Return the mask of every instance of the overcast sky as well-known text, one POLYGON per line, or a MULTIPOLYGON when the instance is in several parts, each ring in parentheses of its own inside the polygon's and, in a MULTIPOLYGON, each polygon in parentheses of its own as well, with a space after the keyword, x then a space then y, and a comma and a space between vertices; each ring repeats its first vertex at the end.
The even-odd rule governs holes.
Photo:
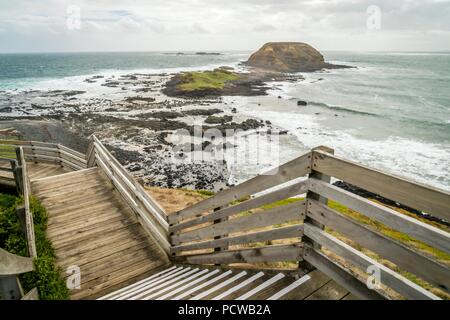
POLYGON ((403 51, 450 51, 450 0, 297 0, 150 0, 0 0, 0 52, 104 51, 233 50, 255 50, 268 41, 300 41, 309 43, 320 50, 403 51), (79 27, 77 21, 78 7, 81 17, 79 27))

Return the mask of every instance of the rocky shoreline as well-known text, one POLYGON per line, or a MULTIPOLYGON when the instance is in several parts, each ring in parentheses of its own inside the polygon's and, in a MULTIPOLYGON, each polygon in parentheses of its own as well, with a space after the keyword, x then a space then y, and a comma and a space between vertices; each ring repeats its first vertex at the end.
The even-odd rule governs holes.
MULTIPOLYGON (((224 136, 231 132, 243 132, 247 135, 257 135, 263 131, 271 136, 277 130, 270 122, 242 116, 233 104, 224 101, 224 96, 258 96, 267 95, 269 90, 278 90, 276 82, 295 82, 305 80, 301 75, 253 66, 237 71, 227 65, 210 71, 150 74, 144 73, 132 73, 108 76, 99 74, 88 77, 69 89, 47 90, 3 91, 0 95, 0 128, 14 128, 21 139, 58 142, 83 152, 86 147, 86 139, 94 133, 115 155, 122 164, 146 185, 171 188, 191 188, 218 191, 229 185, 230 173, 225 159, 217 160, 207 155, 237 148, 236 144, 228 141, 215 141, 213 136, 205 138, 205 131, 212 129, 224 136), (173 141, 174 133, 180 130, 191 134, 200 131, 201 141, 187 141, 175 147, 173 141), (200 161, 180 161, 194 155, 198 150, 203 154, 200 161)), ((307 62, 316 66, 335 67, 324 62, 321 55, 315 52, 307 62)), ((272 44, 297 54, 303 54, 296 44, 272 44)), ((216 55, 211 52, 197 52, 196 55, 216 55)), ((307 102, 299 100, 297 106, 305 106, 307 102)), ((283 50, 277 54, 293 56, 283 50)), ((290 59, 286 65, 293 64, 290 59)))
MULTIPOLYGON (((228 186, 229 173, 225 162, 211 161, 189 163, 174 163, 175 152, 169 136, 176 130, 184 129, 192 133, 195 123, 202 123, 202 130, 216 129, 224 134, 228 130, 241 130, 245 132, 273 129, 271 125, 259 120, 242 117, 231 104, 224 102, 222 96, 209 96, 182 98, 166 96, 162 91, 166 83, 174 75, 164 74, 142 74, 135 73, 112 77, 99 75, 86 78, 83 82, 96 89, 105 87, 106 93, 95 93, 88 90, 44 90, 4 91, 0 96, 0 129, 15 128, 17 138, 62 143, 82 152, 85 151, 87 138, 94 133, 111 149, 121 163, 145 184, 158 187, 204 189, 217 191, 228 186)), ((218 147, 222 148, 234 148, 232 144, 228 143, 218 147)), ((202 142, 201 151, 205 149, 211 142, 202 142)), ((266 88, 275 89, 269 84, 265 84, 266 88)))

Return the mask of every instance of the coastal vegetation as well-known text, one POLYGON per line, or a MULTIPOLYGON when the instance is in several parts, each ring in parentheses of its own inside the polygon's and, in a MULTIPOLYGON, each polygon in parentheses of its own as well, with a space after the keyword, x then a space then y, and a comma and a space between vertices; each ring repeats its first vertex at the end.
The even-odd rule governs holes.
POLYGON ((223 89, 227 82, 237 80, 241 77, 237 73, 222 69, 215 69, 210 71, 187 72, 182 74, 181 78, 181 82, 178 86, 181 90, 188 91, 202 90, 209 89, 223 89))
MULTIPOLYGON (((19 277, 25 293, 37 286, 40 299, 47 300, 54 300, 69 299, 69 292, 64 281, 61 277, 59 268, 56 266, 54 250, 51 243, 47 238, 45 233, 47 226, 48 215, 46 209, 34 198, 30 198, 30 208, 33 215, 37 253, 38 257, 34 259, 35 271, 23 274, 19 277)), ((23 232, 16 210, 23 202, 22 198, 7 194, 0 194, 0 247, 14 254, 24 256, 28 255, 26 239, 23 232)))

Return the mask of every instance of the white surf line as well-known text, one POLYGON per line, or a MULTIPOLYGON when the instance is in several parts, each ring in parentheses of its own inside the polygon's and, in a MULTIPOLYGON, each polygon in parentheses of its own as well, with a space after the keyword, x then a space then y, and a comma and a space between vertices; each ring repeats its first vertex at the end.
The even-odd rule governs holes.
POLYGON ((279 280, 285 277, 285 275, 281 273, 278 273, 278 274, 261 284, 255 288, 251 290, 237 298, 234 300, 245 300, 249 298, 278 281, 279 280))
POLYGON ((220 289, 237 280, 241 278, 246 275, 248 274, 246 273, 248 272, 244 271, 240 273, 225 281, 214 287, 195 296, 188 300, 199 300, 204 297, 220 289))
POLYGON ((126 299, 134 294, 135 294, 158 284, 164 281, 166 281, 180 274, 187 272, 191 268, 182 268, 182 266, 179 270, 178 268, 177 271, 173 273, 169 276, 158 279, 155 281, 151 281, 151 283, 147 283, 137 286, 139 287, 134 288, 130 291, 128 291, 123 294, 122 294, 115 298, 117 300, 122 300, 126 299))
POLYGON ((219 295, 211 299, 212 300, 220 300, 242 288, 248 285, 259 278, 265 275, 264 274, 263 272, 259 272, 246 280, 235 286, 231 288, 219 295))
POLYGON ((123 292, 131 289, 140 284, 145 283, 162 275, 167 273, 168 272, 177 268, 176 266, 173 266, 153 275, 149 277, 139 281, 133 284, 118 290, 106 295, 99 298, 96 300, 104 300, 113 299, 113 297, 123 292))
POLYGON ((144 297, 154 292, 159 289, 163 288, 166 286, 185 278, 198 271, 199 271, 199 268, 195 268, 188 272, 178 276, 166 282, 164 282, 158 285, 147 290, 143 291, 136 295, 134 295, 128 298, 128 300, 139 300, 144 297))
POLYGON ((232 271, 228 271, 224 273, 223 273, 220 275, 203 283, 198 286, 191 289, 171 299, 172 300, 180 300, 201 289, 208 286, 213 283, 218 281, 219 280, 224 278, 232 273, 232 271))
POLYGON ((292 283, 288 286, 284 288, 267 299, 268 300, 277 300, 293 290, 304 283, 311 279, 312 278, 308 275, 306 275, 304 276, 292 283))
POLYGON ((145 297, 143 300, 149 300, 155 297, 167 292, 174 288, 184 284, 187 282, 192 280, 209 272, 209 270, 208 269, 204 269, 199 272, 194 274, 187 278, 181 281, 175 283, 158 291, 150 295, 145 297))
POLYGON ((193 281, 168 293, 156 299, 157 300, 163 300, 180 292, 188 288, 193 286, 198 283, 205 280, 218 273, 219 271, 220 270, 216 269, 193 281))

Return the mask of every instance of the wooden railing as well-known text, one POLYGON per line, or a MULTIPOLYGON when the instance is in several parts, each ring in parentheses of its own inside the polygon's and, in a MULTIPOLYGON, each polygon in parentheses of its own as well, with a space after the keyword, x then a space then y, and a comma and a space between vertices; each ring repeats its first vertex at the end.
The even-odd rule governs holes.
POLYGON ((126 170, 94 135, 91 138, 91 143, 88 149, 87 158, 87 165, 90 167, 98 165, 116 188, 123 198, 137 215, 140 222, 166 253, 170 252, 170 244, 168 238, 168 227, 167 216, 164 210, 126 170))
POLYGON ((24 203, 23 207, 17 207, 17 213, 23 228, 26 240, 29 257, 21 257, 10 253, 0 248, 0 282, 1 292, 5 299, 38 299, 37 289, 35 288, 25 295, 24 295, 18 279, 18 274, 29 272, 34 269, 33 263, 33 259, 37 257, 37 252, 34 227, 33 216, 30 207, 30 201, 31 191, 24 151, 22 147, 15 148, 16 160, 10 160, 11 166, 11 170, 1 169, 4 171, 9 171, 13 173, 15 183, 17 189, 17 193, 23 197, 24 203))
POLYGON ((450 193, 357 164, 333 155, 332 149, 321 147, 279 167, 276 171, 261 175, 169 216, 172 258, 194 264, 220 264, 298 261, 302 267, 316 267, 359 297, 373 299, 386 298, 381 290, 372 290, 361 280, 368 275, 368 266, 379 271, 381 284, 392 289, 407 299, 438 299, 438 297, 334 236, 328 231, 333 230, 346 239, 358 244, 358 248, 365 248, 396 265, 400 269, 406 271, 424 280, 434 287, 450 293, 450 261, 441 261, 393 238, 387 236, 365 224, 331 208, 328 204, 329 198, 385 226, 400 232, 443 253, 450 253, 450 234, 442 229, 329 184, 331 176, 446 221, 450 221, 450 193), (270 204, 306 193, 304 199, 294 202, 284 201, 275 206, 270 204), (262 195, 245 200, 240 199, 263 191, 262 195), (290 239, 286 244, 272 244, 281 239, 290 239), (339 257, 339 261, 332 259, 333 254, 339 257), (353 268, 359 270, 358 276, 353 268))
POLYGON ((74 170, 78 170, 87 168, 85 155, 81 153, 60 144, 31 141, 9 140, 0 140, 0 144, 23 148, 25 159, 37 162, 47 162, 59 164, 74 170))

